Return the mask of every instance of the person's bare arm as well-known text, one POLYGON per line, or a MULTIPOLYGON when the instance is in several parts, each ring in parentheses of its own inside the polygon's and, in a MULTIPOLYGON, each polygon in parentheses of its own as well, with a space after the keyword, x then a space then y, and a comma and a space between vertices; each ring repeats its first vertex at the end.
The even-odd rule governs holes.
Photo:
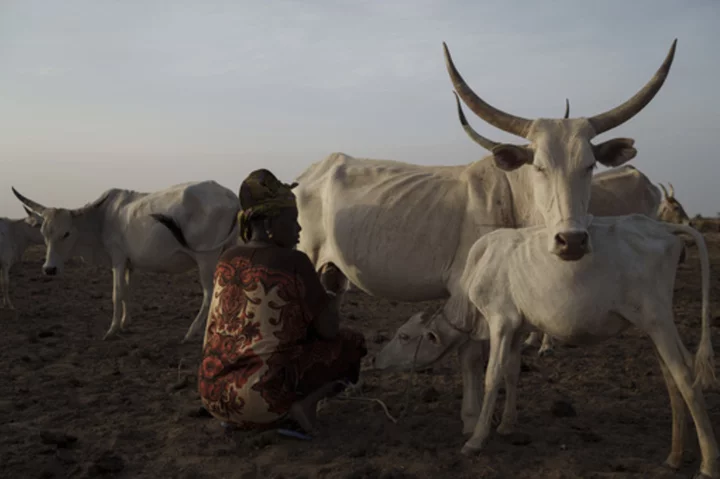
POLYGON ((339 314, 336 296, 333 292, 327 291, 322 284, 319 275, 315 270, 309 258, 304 253, 297 251, 296 272, 298 280, 302 282, 305 294, 303 301, 308 313, 312 317, 310 325, 320 338, 329 340, 335 338, 339 329, 339 314))
POLYGON ((324 339, 330 340, 335 338, 339 330, 339 314, 336 296, 333 292, 326 292, 330 296, 330 300, 320 314, 317 314, 313 320, 312 325, 319 336, 324 339))

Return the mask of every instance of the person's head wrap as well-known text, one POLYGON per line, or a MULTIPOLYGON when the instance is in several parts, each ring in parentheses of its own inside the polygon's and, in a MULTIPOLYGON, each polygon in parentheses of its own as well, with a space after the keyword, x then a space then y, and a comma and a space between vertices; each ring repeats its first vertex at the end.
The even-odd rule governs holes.
POLYGON ((238 216, 240 235, 244 242, 249 241, 251 233, 250 223, 255 217, 271 217, 280 214, 285 208, 297 208, 296 198, 292 190, 298 183, 288 184, 282 183, 267 169, 254 170, 242 183, 239 192, 240 205, 242 209, 238 216))

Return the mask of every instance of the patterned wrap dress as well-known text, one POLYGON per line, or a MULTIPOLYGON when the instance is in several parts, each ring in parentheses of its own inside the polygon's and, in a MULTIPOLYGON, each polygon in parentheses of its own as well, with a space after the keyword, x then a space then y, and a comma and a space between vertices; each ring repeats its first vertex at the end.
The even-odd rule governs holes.
POLYGON ((325 340, 316 335, 311 324, 329 303, 330 299, 308 257, 302 252, 277 247, 253 248, 238 246, 225 252, 218 263, 214 277, 214 290, 204 337, 202 360, 199 370, 198 387, 203 405, 214 417, 243 429, 262 429, 270 427, 284 418, 294 402, 331 381, 345 380, 355 383, 359 376, 361 358, 367 354, 364 335, 342 328, 333 340, 325 340))

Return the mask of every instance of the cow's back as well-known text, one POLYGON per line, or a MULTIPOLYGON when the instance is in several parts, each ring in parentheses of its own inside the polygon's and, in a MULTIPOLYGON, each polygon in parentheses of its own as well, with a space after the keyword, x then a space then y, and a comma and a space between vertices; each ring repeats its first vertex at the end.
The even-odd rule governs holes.
POLYGON ((217 244, 229 234, 235 224, 239 203, 237 196, 233 192, 212 180, 199 182, 190 182, 173 185, 167 188, 149 193, 138 193, 127 190, 113 197, 110 207, 115 211, 105 220, 112 223, 111 229, 121 231, 125 238, 126 247, 140 255, 141 243, 147 244, 149 249, 178 248, 177 242, 169 231, 152 218, 150 214, 161 214, 169 216, 178 224, 188 244, 197 249, 202 249, 217 244))
POLYGON ((596 216, 618 216, 636 213, 645 215, 652 218, 656 218, 658 209, 662 198, 660 191, 644 174, 632 166, 626 165, 621 167, 603 171, 593 176, 591 199, 588 212, 596 216))
POLYGON ((358 158, 336 153, 313 165, 297 178, 299 185, 295 190, 298 201, 300 223, 302 227, 299 249, 309 255, 316 267, 328 262, 336 263, 354 284, 367 292, 412 301, 446 295, 443 275, 452 263, 466 215, 467 185, 463 175, 468 165, 441 167, 415 165, 395 161, 358 158))

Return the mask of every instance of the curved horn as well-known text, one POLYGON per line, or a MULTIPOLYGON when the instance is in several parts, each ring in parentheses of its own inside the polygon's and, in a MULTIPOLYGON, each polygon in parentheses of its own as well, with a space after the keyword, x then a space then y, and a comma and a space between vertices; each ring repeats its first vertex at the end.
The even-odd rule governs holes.
POLYGON ((665 198, 669 197, 668 196, 668 193, 665 187, 662 183, 658 183, 663 192, 665 198))
POLYGON ((453 64, 447 45, 443 41, 443 46, 447 70, 455 89, 466 105, 477 115, 484 120, 492 125, 509 133, 525 138, 527 134, 532 121, 524 118, 515 116, 497 109, 483 101, 466 83, 453 64))
POLYGON ((566 107, 563 119, 568 119, 569 117, 570 108, 569 103, 569 99, 566 98, 566 107))
POLYGON ((42 215, 46 209, 46 207, 40 204, 33 201, 19 193, 15 188, 11 186, 12 191, 14 195, 18 198, 18 200, 22 203, 28 208, 38 214, 42 215))
POLYGON ((608 111, 592 117, 588 119, 598 135, 622 124, 630 119, 638 113, 651 101, 662 86, 668 74, 673 61, 677 43, 677 39, 675 39, 662 65, 646 85, 632 97, 622 104, 608 111))
POLYGON ((672 184, 668 182, 669 190, 669 196, 674 198, 674 188, 672 184))
POLYGON ((90 210, 97 208, 103 204, 110 196, 110 191, 106 191, 97 199, 79 208, 74 209, 70 210, 71 216, 79 216, 90 210))
POLYGON ((478 144, 489 151, 490 151, 499 144, 477 133, 468 123, 463 111, 458 95, 453 91, 456 101, 459 120, 464 130, 471 139, 478 144))

